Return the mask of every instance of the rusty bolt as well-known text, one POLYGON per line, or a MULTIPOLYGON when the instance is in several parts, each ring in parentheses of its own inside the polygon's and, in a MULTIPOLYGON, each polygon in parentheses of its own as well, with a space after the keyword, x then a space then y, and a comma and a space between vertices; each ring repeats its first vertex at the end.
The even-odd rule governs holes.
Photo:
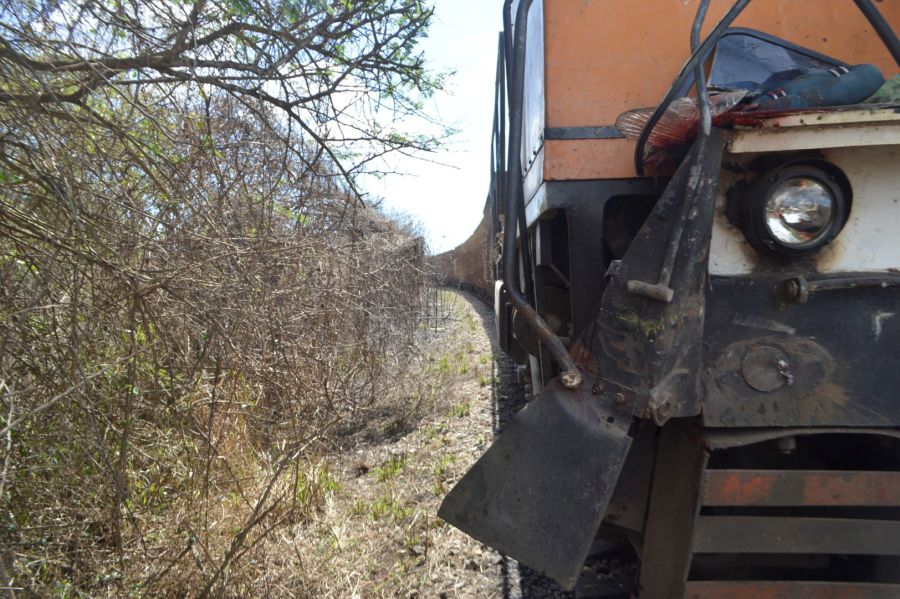
POLYGON ((605 390, 605 385, 602 383, 596 383, 596 384, 592 386, 591 391, 592 394, 597 395, 602 394, 605 390))
POLYGON ((583 380, 581 373, 576 369, 565 371, 561 376, 561 381, 564 387, 571 390, 577 389, 582 384, 583 380))
POLYGON ((628 403, 628 399, 625 395, 625 394, 620 392, 615 395, 615 404, 618 406, 623 406, 627 404, 628 403))
POLYGON ((671 414, 673 408, 672 399, 670 395, 665 395, 658 402, 656 406, 656 411, 661 417, 666 418, 671 414))
POLYGON ((780 296, 783 301, 790 302, 798 302, 802 303, 807 301, 810 292, 807 283, 803 277, 794 277, 779 284, 776 288, 776 293, 780 296))
POLYGON ((794 436, 790 436, 779 439, 777 444, 780 452, 784 455, 790 455, 796 450, 797 444, 796 438, 794 436))

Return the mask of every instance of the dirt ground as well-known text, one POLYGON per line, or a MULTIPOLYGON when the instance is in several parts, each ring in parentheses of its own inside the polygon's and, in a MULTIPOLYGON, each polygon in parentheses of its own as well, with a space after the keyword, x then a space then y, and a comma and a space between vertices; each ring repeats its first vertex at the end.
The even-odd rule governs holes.
POLYGON ((420 361, 411 367, 419 369, 418 386, 400 401, 382 408, 317 467, 316 488, 324 495, 323 508, 298 530, 293 544, 303 564, 307 589, 322 597, 533 598, 569 597, 551 582, 528 571, 438 519, 436 513, 444 495, 490 443, 507 414, 523 404, 522 389, 517 383, 513 364, 493 347, 493 316, 489 308, 473 295, 440 289, 430 320, 423 325, 420 361))

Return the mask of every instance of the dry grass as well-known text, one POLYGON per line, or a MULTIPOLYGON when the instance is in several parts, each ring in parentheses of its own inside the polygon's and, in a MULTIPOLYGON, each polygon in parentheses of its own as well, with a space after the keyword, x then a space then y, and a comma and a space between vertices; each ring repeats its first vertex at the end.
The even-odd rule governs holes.
MULTIPOLYGON (((17 573, 12 582, 37 594, 64 597, 180 596, 337 598, 354 597, 486 597, 496 594, 499 557, 436 518, 437 507, 446 491, 484 449, 491 437, 491 389, 482 382, 495 379, 490 345, 470 304, 456 293, 441 291, 431 299, 431 318, 421 320, 417 336, 420 351, 382 372, 394 382, 377 401, 361 407, 326 436, 312 437, 306 445, 289 448, 285 441, 260 440, 259 395, 241 376, 222 376, 215 393, 206 385, 180 397, 176 409, 202 430, 199 436, 179 427, 161 428, 158 419, 138 419, 130 432, 135 459, 127 470, 130 494, 123 508, 126 524, 121 547, 110 546, 103 507, 115 499, 90 477, 71 480, 29 507, 31 513, 71 518, 72 509, 91 510, 84 502, 89 495, 98 501, 83 523, 70 520, 68 533, 51 530, 44 535, 50 544, 30 546, 31 556, 19 545, 10 567, 17 573), (78 503, 66 506, 64 497, 77 498, 78 503)), ((27 487, 14 486, 14 492, 27 493, 27 487)))
POLYGON ((443 292, 448 318, 429 334, 420 381, 434 391, 411 415, 407 397, 395 397, 392 406, 370 422, 367 430, 359 431, 345 449, 325 455, 315 468, 328 473, 320 507, 310 518, 267 540, 265 554, 277 558, 282 575, 272 575, 271 584, 275 596, 294 596, 299 585, 313 596, 327 598, 368 597, 498 597, 499 556, 439 520, 435 513, 445 493, 484 449, 491 437, 490 391, 479 384, 479 377, 492 376, 493 363, 488 342, 480 326, 471 327, 476 316, 468 302, 455 293, 443 292), (398 416, 414 423, 401 434, 393 434, 391 424, 398 416), (465 359, 471 371, 442 368, 445 356, 450 362, 465 359))

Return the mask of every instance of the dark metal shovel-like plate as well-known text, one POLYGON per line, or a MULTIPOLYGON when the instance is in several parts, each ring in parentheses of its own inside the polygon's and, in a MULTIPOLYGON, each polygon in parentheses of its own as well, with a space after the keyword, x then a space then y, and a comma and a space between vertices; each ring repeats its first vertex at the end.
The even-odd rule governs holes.
POLYGON ((630 422, 608 407, 613 403, 607 397, 591 395, 592 382, 588 378, 577 391, 567 391, 556 380, 532 402, 515 415, 503 433, 444 499, 438 514, 444 520, 502 553, 556 580, 569 589, 573 588, 605 512, 631 443, 627 433, 630 422))

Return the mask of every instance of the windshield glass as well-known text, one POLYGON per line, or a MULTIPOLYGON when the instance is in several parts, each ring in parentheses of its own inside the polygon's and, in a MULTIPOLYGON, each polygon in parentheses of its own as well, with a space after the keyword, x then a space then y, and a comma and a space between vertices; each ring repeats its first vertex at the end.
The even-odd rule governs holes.
POLYGON ((764 89, 813 70, 830 69, 836 66, 847 66, 843 62, 794 45, 788 42, 751 30, 732 30, 725 33, 717 45, 709 77, 709 85, 714 87, 747 89, 753 92, 764 89))

